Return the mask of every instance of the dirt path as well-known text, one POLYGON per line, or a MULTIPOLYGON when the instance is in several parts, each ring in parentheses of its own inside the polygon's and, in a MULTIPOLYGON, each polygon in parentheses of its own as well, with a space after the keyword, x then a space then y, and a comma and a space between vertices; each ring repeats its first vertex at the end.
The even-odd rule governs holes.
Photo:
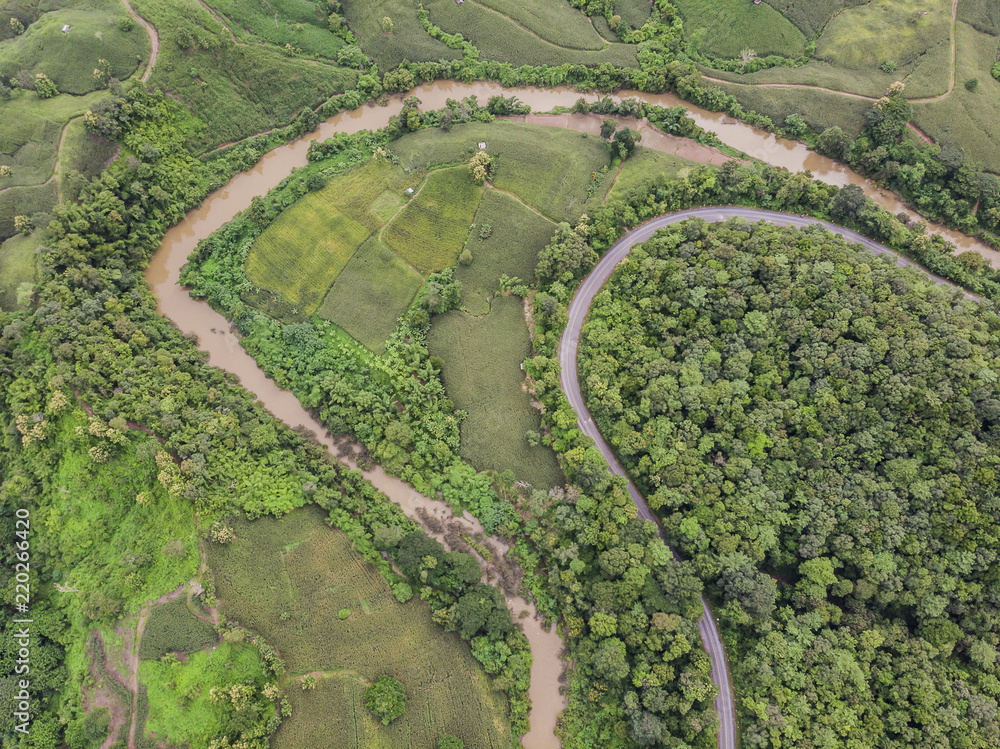
POLYGON ((554 224, 558 223, 556 220, 544 214, 540 211, 526 202, 519 196, 507 190, 497 187, 488 181, 486 181, 483 186, 487 188, 503 194, 515 200, 532 212, 546 220, 554 224))
POLYGON ((134 9, 128 0, 120 0, 131 17, 144 27, 149 38, 151 48, 149 57, 146 68, 140 80, 142 82, 147 82, 155 65, 158 56, 159 48, 159 36, 154 26, 139 15, 134 9))
POLYGON ((907 122, 907 127, 922 140, 929 144, 933 144, 935 141, 911 122, 907 122))
MULTIPOLYGON (((707 81, 745 87, 774 88, 788 88, 820 91, 850 98, 875 102, 879 98, 847 92, 809 84, 779 83, 745 83, 727 80, 702 74, 702 79, 707 81)), ((959 0, 953 0, 951 31, 951 60, 950 81, 948 89, 941 94, 930 97, 923 97, 908 99, 911 104, 917 104, 930 103, 942 100, 953 92, 956 84, 957 68, 957 13, 959 0)))
POLYGON ((119 734, 129 716, 125 704, 105 682, 96 666, 99 658, 105 665, 107 678, 112 679, 121 686, 127 688, 126 684, 108 665, 103 640, 98 629, 93 631, 85 649, 90 661, 88 672, 93 682, 93 686, 83 688, 82 708, 86 712, 103 708, 108 709, 110 717, 107 737, 101 745, 101 749, 109 749, 120 739, 119 734))

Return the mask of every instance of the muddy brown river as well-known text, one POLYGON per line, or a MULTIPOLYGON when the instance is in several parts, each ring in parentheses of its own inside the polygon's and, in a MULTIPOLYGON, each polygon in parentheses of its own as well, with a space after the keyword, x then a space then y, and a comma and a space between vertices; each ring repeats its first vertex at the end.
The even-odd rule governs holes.
MULTIPOLYGON (((325 120, 316 131, 265 154, 253 169, 236 176, 168 232, 144 274, 157 299, 159 312, 173 321, 182 332, 197 335, 200 348, 209 354, 209 363, 236 375, 243 387, 254 393, 268 410, 291 427, 304 426, 315 433, 331 451, 334 446, 324 427, 311 417, 291 393, 277 387, 242 348, 228 321, 205 303, 191 298, 178 283, 180 270, 200 239, 204 239, 250 205, 252 197, 265 194, 295 169, 305 165, 309 142, 342 133, 383 127, 401 108, 403 95, 397 95, 384 107, 370 104, 325 120)), ((803 144, 778 138, 720 114, 701 110, 669 94, 654 95, 624 91, 615 98, 637 98, 666 107, 683 106, 701 127, 715 132, 724 143, 754 158, 794 171, 809 170, 816 179, 840 186, 854 184, 893 214, 904 211, 921 221, 896 198, 850 170, 846 165, 809 152, 803 144)), ((531 730, 522 740, 526 749, 556 749, 560 744, 553 731, 566 700, 559 694, 562 642, 554 630, 544 631, 531 604, 518 598, 507 599, 529 640, 534 660, 531 672, 531 730)), ((482 104, 493 95, 516 96, 538 113, 560 106, 570 107, 582 94, 569 89, 506 88, 490 83, 468 84, 446 81, 419 87, 406 94, 420 97, 424 111, 444 107, 448 98, 459 100, 475 94, 482 104)), ((439 517, 451 517, 449 506, 427 497, 377 467, 363 475, 396 503, 418 523, 420 508, 439 517)), ((645 128, 642 145, 703 162, 720 163, 727 158, 714 149, 645 128)), ((961 251, 971 249, 983 254, 993 267, 1000 267, 1000 253, 943 227, 929 225, 929 231, 943 235, 961 251)), ((530 122, 591 132, 601 121, 584 115, 528 116, 530 122)), ((460 521, 474 531, 478 523, 466 514, 460 521)), ((598 97, 592 94, 583 97, 592 101, 598 97)))

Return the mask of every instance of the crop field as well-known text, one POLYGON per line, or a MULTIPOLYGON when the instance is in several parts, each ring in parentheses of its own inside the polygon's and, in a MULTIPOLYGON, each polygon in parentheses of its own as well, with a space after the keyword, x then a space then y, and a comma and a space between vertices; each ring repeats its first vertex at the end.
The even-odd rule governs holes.
POLYGON ((105 164, 117 154, 118 148, 117 144, 87 132, 82 117, 69 121, 63 140, 63 146, 60 158, 59 188, 64 201, 74 202, 80 190, 94 177, 100 174, 105 164))
POLYGON ((958 7, 958 20, 967 23, 980 32, 996 35, 1000 34, 1000 5, 994 0, 960 0, 958 7))
POLYGON ((187 607, 184 594, 177 598, 153 609, 147 621, 140 644, 139 657, 144 660, 158 660, 169 652, 192 653, 217 642, 218 637, 214 628, 211 624, 198 619, 187 607))
POLYGON ((433 61, 444 59, 461 59, 462 52, 451 49, 425 32, 417 17, 415 5, 407 0, 342 0, 342 9, 352 31, 359 37, 361 50, 378 64, 380 70, 386 71, 397 66, 405 59, 412 62, 433 61), (381 22, 386 16, 393 22, 393 30, 388 35, 382 31, 381 22))
POLYGON ((160 57, 150 80, 150 86, 158 86, 182 100, 207 126, 196 144, 205 149, 244 138, 267 129, 286 124, 305 106, 316 107, 334 94, 352 87, 357 80, 358 72, 286 54, 276 47, 256 44, 236 45, 227 31, 198 0, 136 0, 134 6, 137 12, 158 28, 160 36, 160 57))
POLYGON ((671 178, 692 167, 694 163, 678 156, 644 148, 640 148, 626 160, 618 177, 608 195, 608 201, 623 197, 629 190, 658 176, 665 175, 671 178))
POLYGON ((17 290, 21 283, 33 281, 35 276, 36 252, 41 243, 39 237, 18 235, 5 240, 0 246, 0 309, 11 311, 19 308, 17 301, 17 290))
POLYGON ((0 240, 4 240, 14 235, 14 216, 21 215, 32 217, 38 214, 48 214, 57 203, 58 198, 55 181, 49 181, 40 185, 19 187, 0 192, 0 240))
POLYGON ((763 0, 801 30, 806 37, 811 37, 823 29, 833 15, 844 8, 863 4, 869 0, 763 0))
POLYGON ((402 210, 392 223, 387 226, 382 235, 382 241, 423 275, 444 269, 454 264, 461 250, 484 188, 474 183, 466 167, 456 167, 432 172, 421 190, 402 210))
POLYGON ((982 33, 963 23, 958 23, 957 84, 950 96, 936 102, 913 105, 913 122, 939 144, 955 146, 963 152, 967 160, 979 164, 989 171, 1000 172, 1000 150, 995 146, 1000 140, 1000 82, 993 79, 989 72, 995 58, 997 47, 996 37, 982 33), (963 82, 976 77, 979 82, 977 89, 970 92, 964 87, 963 82))
POLYGON ((553 3, 546 0, 469 0, 491 9, 535 33, 547 41, 565 48, 584 50, 602 50, 606 44, 597 33, 587 16, 571 7, 568 3, 553 3))
POLYGON ((235 0, 211 0, 207 4, 230 21, 230 27, 239 40, 254 42, 256 37, 282 47, 287 43, 309 55, 335 59, 338 50, 346 43, 328 29, 326 5, 303 0, 273 0, 268 4, 235 0))
POLYGON ((369 235, 369 230, 333 206, 329 187, 306 195, 285 211, 256 239, 247 258, 246 273, 251 282, 260 287, 279 293, 291 304, 307 315, 312 314, 321 303, 326 292, 358 247, 369 235))
POLYGON ((651 4, 643 0, 615 0, 614 5, 614 12, 621 16, 622 24, 627 28, 639 28, 649 19, 651 11, 651 4))
POLYGON ((319 316, 334 323, 377 355, 383 353, 385 342, 396 328, 398 318, 404 314, 423 282, 423 278, 393 252, 380 243, 376 237, 372 237, 359 247, 331 287, 318 311, 319 316))
POLYGON ((531 397, 522 387, 525 381, 519 366, 531 351, 521 298, 501 297, 493 300, 489 314, 478 318, 457 310, 434 317, 428 340, 430 353, 445 360, 442 375, 447 392, 457 407, 467 411, 468 416, 461 426, 461 454, 478 469, 513 470, 517 478, 538 487, 548 489, 562 481, 554 452, 543 446, 530 447, 525 436, 528 431, 540 431, 540 413, 531 407, 531 397))
POLYGON ((237 539, 227 546, 213 544, 207 549, 223 614, 262 635, 281 652, 289 678, 321 671, 318 688, 296 695, 292 720, 275 735, 276 747, 310 749, 317 746, 399 746, 432 747, 444 732, 462 737, 469 748, 507 749, 511 742, 505 695, 494 690, 458 635, 444 632, 432 622, 428 606, 418 599, 400 605, 380 574, 353 551, 348 537, 324 524, 324 514, 315 508, 303 508, 279 520, 264 517, 252 523, 242 520, 232 523, 237 539), (330 682, 332 673, 370 682, 385 673, 402 681, 407 695, 406 714, 387 728, 358 715, 358 695, 340 679, 330 682), (338 611, 350 608, 349 619, 339 620, 338 611), (355 720, 335 721, 337 715, 355 715, 355 720))
POLYGON ((94 0, 87 3, 72 2, 55 4, 56 8, 44 13, 20 35, 0 42, 0 75, 9 77, 23 70, 33 79, 36 73, 43 73, 53 80, 61 93, 84 94, 104 86, 91 75, 100 58, 106 60, 114 76, 124 81, 148 58, 150 42, 144 30, 136 24, 130 31, 123 31, 112 22, 128 17, 121 5, 110 0, 94 0), (60 31, 65 24, 71 26, 67 34, 60 31))
POLYGON ((554 234, 555 224, 526 207, 514 198, 494 190, 486 190, 475 217, 475 226, 470 232, 465 247, 474 256, 471 265, 459 265, 454 278, 462 283, 462 303, 470 315, 484 315, 490 311, 490 299, 497 294, 501 275, 520 278, 530 284, 534 283, 534 272, 538 255, 554 234), (492 227, 488 237, 480 238, 480 232, 487 226, 492 227))
POLYGON ((209 691, 215 687, 225 688, 249 680, 253 683, 262 684, 270 680, 266 676, 259 651, 252 646, 223 643, 215 649, 195 652, 183 663, 174 665, 148 660, 139 663, 139 678, 147 688, 149 710, 145 723, 145 731, 174 746, 206 746, 219 733, 225 715, 233 709, 224 702, 213 702, 209 691))
POLYGON ((684 20, 684 29, 689 38, 702 28, 707 32, 698 48, 707 56, 722 58, 735 58, 746 48, 753 49, 761 56, 776 54, 788 57, 797 57, 803 53, 806 39, 802 32, 780 13, 767 4, 755 5, 745 0, 676 0, 676 5, 684 20), (733 29, 739 29, 739 33, 733 33, 733 29))
POLYGON ((638 67, 637 46, 618 43, 610 44, 600 51, 583 50, 560 46, 541 38, 515 21, 487 7, 471 2, 458 5, 452 0, 430 0, 424 4, 430 13, 431 21, 448 33, 460 33, 479 49, 483 58, 520 65, 525 64, 539 65, 543 64, 558 65, 566 63, 595 65, 606 62, 625 67, 638 67))
POLYGON ((418 189, 422 181, 424 174, 406 174, 402 168, 394 166, 384 159, 372 159, 367 163, 344 174, 334 177, 321 192, 329 202, 351 218, 371 231, 381 228, 395 212, 387 210, 394 204, 398 207, 403 205, 406 188, 418 189))

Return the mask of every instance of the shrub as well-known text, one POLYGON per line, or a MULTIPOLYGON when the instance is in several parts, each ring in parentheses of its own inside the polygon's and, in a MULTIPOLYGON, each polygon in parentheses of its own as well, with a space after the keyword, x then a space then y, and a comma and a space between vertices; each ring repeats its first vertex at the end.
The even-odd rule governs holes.
POLYGON ((964 81, 964 86, 969 92, 975 91, 978 87, 979 82, 977 78, 972 78, 964 81))
POLYGON ((380 25, 383 31, 387 34, 393 32, 394 24, 391 18, 386 16, 381 19, 380 25))
POLYGON ((460 739, 452 735, 444 735, 439 740, 437 744, 437 749, 465 749, 465 743, 460 739))
POLYGON ((14 218, 14 228, 19 233, 26 234, 30 234, 33 229, 33 225, 31 220, 28 216, 20 215, 16 215, 14 218))
POLYGON ((897 63, 892 60, 887 60, 880 66, 881 70, 886 73, 893 73, 897 68, 897 63))
POLYGON ((352 612, 350 608, 344 608, 338 611, 338 618, 341 620, 345 620, 350 617, 352 612))
POLYGON ((35 90, 38 97, 42 99, 47 99, 56 96, 59 92, 54 82, 43 73, 38 73, 35 77, 35 90))
POLYGON ((372 685, 365 690, 365 703, 367 708, 382 721, 383 725, 387 725, 397 718, 403 715, 405 708, 405 694, 402 684, 396 679, 387 675, 383 675, 372 685))

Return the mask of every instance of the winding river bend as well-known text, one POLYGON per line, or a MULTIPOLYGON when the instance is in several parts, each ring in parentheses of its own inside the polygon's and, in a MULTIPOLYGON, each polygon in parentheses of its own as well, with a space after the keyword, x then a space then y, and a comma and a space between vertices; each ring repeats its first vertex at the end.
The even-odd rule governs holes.
MULTIPOLYGON (((307 413, 295 397, 268 379, 230 331, 230 323, 205 303, 191 298, 178 283, 180 270, 199 240, 204 239, 250 205, 252 197, 266 193, 297 168, 305 165, 309 141, 327 138, 338 132, 350 133, 383 127, 402 107, 402 96, 397 96, 385 107, 370 105, 329 118, 314 132, 265 154, 254 169, 238 175, 170 230, 146 270, 146 278, 156 296, 160 313, 172 320, 182 332, 196 335, 201 349, 209 353, 209 363, 236 375, 243 387, 254 393, 265 407, 291 427, 303 426, 317 434, 329 449, 335 448, 325 429, 307 413)), ((698 109, 671 95, 653 95, 624 91, 618 98, 640 98, 654 105, 686 107, 700 126, 717 133, 724 143, 765 162, 794 171, 810 169, 814 177, 834 185, 858 184, 873 200, 894 213, 907 210, 898 199, 854 173, 844 165, 808 151, 803 144, 779 139, 721 115, 698 109)), ((522 739, 526 749, 556 749, 560 745, 553 731, 565 701, 558 693, 562 644, 555 631, 544 632, 533 615, 522 621, 534 658, 531 674, 531 731, 522 739)), ((447 99, 461 99, 475 94, 483 101, 493 95, 515 96, 538 112, 573 104, 582 94, 568 89, 506 88, 490 83, 466 84, 446 81, 419 87, 406 94, 419 96, 426 110, 444 107, 447 99)), ((702 622, 702 635, 713 661, 713 676, 720 691, 720 749, 735 749, 736 733, 728 671, 714 619, 707 613, 702 622)), ((364 475, 416 520, 420 508, 442 517, 451 510, 377 468, 364 475)), ((718 151, 646 128, 643 145, 698 161, 717 162, 724 158, 718 151)), ((994 267, 1000 267, 1000 253, 943 227, 930 226, 928 230, 944 235, 961 250, 972 249, 984 255, 994 267)), ((532 122, 589 131, 595 126, 592 117, 563 115, 555 118, 531 117, 532 122)), ((603 445, 581 398, 575 403, 584 430, 603 445)), ((510 600, 516 619, 521 610, 534 614, 534 607, 520 600, 510 600)), ((728 208, 695 209, 722 217, 728 208)), ((475 529, 475 520, 467 516, 460 521, 475 529)), ((581 326, 589 301, 580 314, 581 326)), ((617 463, 608 452, 613 470, 617 463)), ((589 95, 582 97, 592 101, 598 97, 589 95)), ((563 364, 564 379, 569 365, 563 364)))

